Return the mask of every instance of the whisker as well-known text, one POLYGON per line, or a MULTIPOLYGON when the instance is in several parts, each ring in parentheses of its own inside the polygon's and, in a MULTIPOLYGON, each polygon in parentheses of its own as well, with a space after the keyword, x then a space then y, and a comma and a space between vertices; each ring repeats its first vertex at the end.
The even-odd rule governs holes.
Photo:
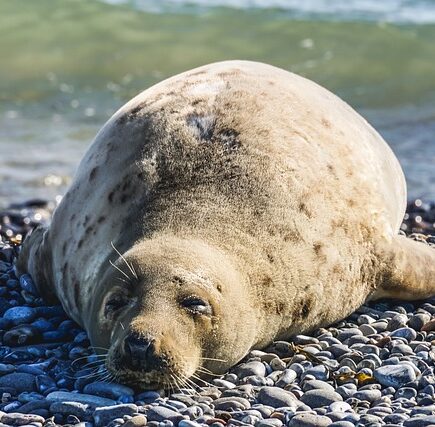
POLYGON ((115 268, 129 280, 130 280, 130 277, 122 270, 117 266, 110 260, 109 259, 109 263, 115 268))
POLYGON ((118 250, 113 243, 113 241, 111 241, 111 244, 113 248, 118 254, 125 263, 132 273, 135 278, 138 279, 138 277, 133 267, 129 264, 125 258, 118 250))

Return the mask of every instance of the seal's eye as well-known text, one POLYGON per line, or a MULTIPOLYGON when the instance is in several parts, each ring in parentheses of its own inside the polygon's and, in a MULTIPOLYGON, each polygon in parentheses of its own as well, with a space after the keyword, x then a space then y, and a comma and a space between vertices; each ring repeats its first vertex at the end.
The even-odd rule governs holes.
POLYGON ((108 299, 105 305, 104 310, 104 314, 107 318, 107 316, 112 316, 116 314, 122 309, 129 305, 129 299, 127 295, 122 293, 113 293, 108 299))
POLYGON ((208 316, 212 315, 212 308, 209 303, 198 297, 194 296, 190 296, 182 300, 181 305, 189 311, 194 314, 199 314, 208 316))

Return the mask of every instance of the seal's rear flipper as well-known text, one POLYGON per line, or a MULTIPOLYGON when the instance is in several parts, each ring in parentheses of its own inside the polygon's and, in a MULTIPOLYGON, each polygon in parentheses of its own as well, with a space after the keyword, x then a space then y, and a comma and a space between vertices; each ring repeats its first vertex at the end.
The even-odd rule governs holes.
POLYGON ((423 243, 412 240, 403 236, 395 236, 389 246, 381 253, 380 258, 382 275, 381 284, 374 294, 373 294, 370 299, 389 298, 395 298, 413 300, 427 298, 435 294, 435 249, 423 243))

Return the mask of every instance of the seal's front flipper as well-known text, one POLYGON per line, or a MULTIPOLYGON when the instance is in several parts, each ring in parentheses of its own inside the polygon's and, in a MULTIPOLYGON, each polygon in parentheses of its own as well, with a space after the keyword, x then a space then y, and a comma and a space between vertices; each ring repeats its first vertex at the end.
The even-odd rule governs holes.
POLYGON ((395 298, 413 300, 426 298, 435 295, 435 249, 423 243, 412 240, 403 236, 395 236, 390 245, 381 252, 380 257, 381 268, 382 274, 380 286, 370 299, 389 298, 395 298))
POLYGON ((46 250, 47 244, 47 228, 39 224, 31 233, 27 235, 24 241, 19 255, 15 265, 16 270, 18 275, 29 273, 34 281, 41 295, 46 302, 53 303, 57 301, 53 293, 51 261, 50 252, 46 250))

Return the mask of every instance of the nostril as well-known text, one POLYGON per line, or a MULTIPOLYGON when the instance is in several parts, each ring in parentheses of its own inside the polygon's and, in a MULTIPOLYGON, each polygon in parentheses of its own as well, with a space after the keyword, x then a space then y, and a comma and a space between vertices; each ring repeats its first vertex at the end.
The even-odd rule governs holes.
POLYGON ((130 334, 125 338, 124 345, 124 353, 134 366, 143 366, 147 363, 154 352, 154 348, 153 339, 145 336, 141 336, 134 334, 130 334))

